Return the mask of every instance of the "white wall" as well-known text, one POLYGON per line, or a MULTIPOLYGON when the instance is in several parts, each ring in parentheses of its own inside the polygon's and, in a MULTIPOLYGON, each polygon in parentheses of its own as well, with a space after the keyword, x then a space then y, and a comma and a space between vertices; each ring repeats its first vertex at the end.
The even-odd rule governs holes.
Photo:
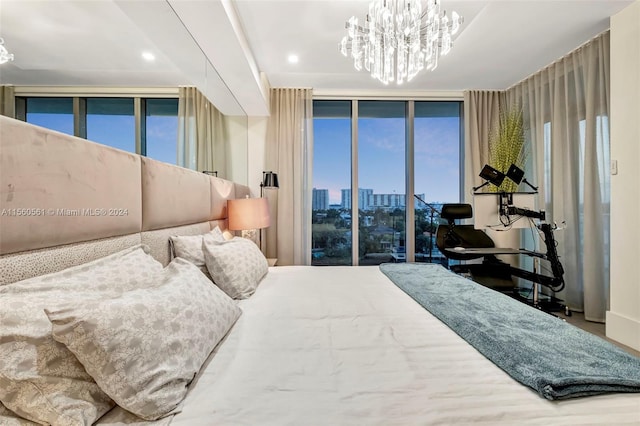
POLYGON ((260 183, 262 180, 262 171, 264 171, 266 137, 268 117, 248 117, 248 185, 254 195, 260 196, 260 183))
POLYGON ((232 181, 246 185, 249 183, 248 178, 248 143, 247 116, 225 116, 226 132, 229 138, 227 148, 226 157, 226 176, 219 176, 232 181))
POLYGON ((611 177, 611 249, 610 308, 606 317, 606 336, 640 351, 640 226, 638 222, 640 215, 640 0, 638 0, 611 18, 611 160, 617 162, 618 174, 611 177))

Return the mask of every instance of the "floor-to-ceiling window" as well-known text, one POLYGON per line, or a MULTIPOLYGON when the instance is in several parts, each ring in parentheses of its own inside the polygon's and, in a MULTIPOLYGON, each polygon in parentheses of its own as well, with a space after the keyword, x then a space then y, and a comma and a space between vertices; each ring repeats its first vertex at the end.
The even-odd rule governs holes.
POLYGON ((314 131, 312 265, 353 264, 368 265, 386 262, 401 262, 411 259, 421 262, 440 262, 444 259, 437 250, 433 236, 439 222, 439 213, 442 203, 459 201, 462 170, 460 152, 462 139, 461 124, 461 102, 420 101, 328 100, 315 100, 314 105, 314 131), (408 190, 408 173, 412 173, 413 192, 408 190), (407 237, 408 228, 415 232, 407 237), (407 205, 413 205, 414 209, 407 211, 407 205))
POLYGON ((132 97, 91 97, 69 96, 64 97, 42 96, 16 96, 16 118, 37 125, 71 135, 77 136, 116 148, 150 157, 164 162, 177 164, 178 106, 178 98, 132 97))
POLYGON ((351 219, 352 215, 350 190, 351 184, 351 136, 352 132, 351 119, 351 101, 314 101, 314 138, 312 220, 312 265, 352 265, 352 240, 351 219))
POLYGON ((422 101, 415 102, 414 137, 414 176, 416 200, 415 207, 415 260, 419 262, 440 263, 446 264, 446 260, 436 246, 435 233, 440 220, 439 213, 444 203, 457 203, 461 199, 460 192, 462 166, 460 161, 461 121, 461 112, 462 104, 458 102, 434 102, 422 101))
POLYGON ((43 127, 70 135, 74 135, 74 125, 73 102, 73 98, 56 98, 52 97, 46 98, 34 98, 26 98, 25 121, 43 127))
POLYGON ((141 127, 145 130, 145 145, 144 150, 147 156, 165 162, 172 164, 177 164, 177 149, 176 145, 178 130, 178 104, 177 99, 146 99, 145 108, 145 125, 141 127))
POLYGON ((130 152, 136 152, 135 135, 134 103, 132 98, 88 98, 86 101, 86 138, 93 141, 97 142, 130 152))
POLYGON ((406 205, 405 175, 406 115, 406 101, 360 101, 358 107, 358 199, 359 221, 359 265, 376 264, 391 261, 406 261, 406 223, 405 219, 406 205))

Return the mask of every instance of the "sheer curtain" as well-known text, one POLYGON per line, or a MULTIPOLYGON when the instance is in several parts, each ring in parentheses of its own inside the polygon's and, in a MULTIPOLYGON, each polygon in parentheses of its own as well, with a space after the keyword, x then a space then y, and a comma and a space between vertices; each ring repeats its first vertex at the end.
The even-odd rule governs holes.
POLYGON ((275 198, 275 208, 272 208, 272 224, 266 231, 266 239, 267 257, 278 258, 278 265, 308 265, 311 261, 311 188, 313 140, 313 132, 312 89, 276 88, 271 90, 270 103, 271 114, 268 122, 265 161, 265 170, 272 170, 278 174, 279 182, 279 191, 269 191, 269 196, 275 198))
POLYGON ((0 115, 4 115, 13 118, 15 117, 15 91, 14 86, 10 85, 0 85, 0 115))
POLYGON ((200 171, 217 171, 220 178, 227 178, 227 144, 229 139, 226 131, 224 115, 213 106, 209 101, 197 88, 189 86, 181 86, 179 90, 178 117, 179 121, 177 151, 178 149, 178 165, 200 171))
POLYGON ((489 135, 492 127, 499 118, 500 109, 504 107, 505 101, 505 93, 498 91, 475 91, 464 91, 465 151, 464 200, 468 203, 472 203, 472 188, 478 185, 479 180, 478 176, 482 168, 487 162, 489 154, 489 135))
POLYGON ((519 103, 524 106, 525 121, 531 146, 532 161, 535 166, 535 180, 543 197, 548 220, 560 224, 566 221, 566 228, 555 232, 558 243, 558 251, 565 270, 565 289, 560 295, 571 309, 584 311, 586 320, 603 322, 608 303, 609 283, 609 32, 607 31, 548 67, 507 90, 507 104, 519 103))
MULTIPOLYGON (((502 91, 484 91, 476 90, 464 92, 465 148, 464 198, 465 202, 473 205, 473 188, 483 182, 479 175, 483 166, 489 163, 489 136, 493 128, 497 125, 501 111, 506 107, 506 94, 502 91)), ((512 230, 508 231, 488 229, 484 231, 494 240, 497 247, 520 247, 520 233, 512 230)), ((513 266, 519 267, 521 259, 516 256, 503 255, 497 257, 513 266)))

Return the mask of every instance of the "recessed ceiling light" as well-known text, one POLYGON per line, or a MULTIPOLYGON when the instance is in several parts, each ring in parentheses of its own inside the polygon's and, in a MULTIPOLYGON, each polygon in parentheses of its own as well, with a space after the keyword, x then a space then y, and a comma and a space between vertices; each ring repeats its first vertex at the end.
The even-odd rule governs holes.
POLYGON ((288 62, 293 64, 298 63, 299 59, 299 57, 298 56, 294 54, 290 54, 288 57, 288 62))
POLYGON ((155 60, 155 56, 153 53, 146 51, 142 53, 142 57, 147 61, 153 61, 155 60))

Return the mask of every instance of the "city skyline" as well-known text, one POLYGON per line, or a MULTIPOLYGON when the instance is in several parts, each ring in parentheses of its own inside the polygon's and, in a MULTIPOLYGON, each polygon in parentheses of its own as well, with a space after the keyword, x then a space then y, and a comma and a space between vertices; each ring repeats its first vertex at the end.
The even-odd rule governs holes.
MULTIPOLYGON (((396 194, 398 193, 387 194, 375 193, 372 189, 358 188, 358 200, 359 208, 363 210, 368 210, 378 208, 402 208, 406 206, 406 194, 396 194)), ((351 209, 351 189, 345 188, 341 189, 342 195, 340 203, 328 203, 328 189, 324 188, 312 188, 312 210, 326 210, 334 206, 344 209, 351 209)), ((416 199, 416 208, 420 208, 423 204, 416 199)), ((419 198, 424 200, 425 194, 416 194, 419 198)), ((442 204, 435 200, 434 204, 442 204)))

